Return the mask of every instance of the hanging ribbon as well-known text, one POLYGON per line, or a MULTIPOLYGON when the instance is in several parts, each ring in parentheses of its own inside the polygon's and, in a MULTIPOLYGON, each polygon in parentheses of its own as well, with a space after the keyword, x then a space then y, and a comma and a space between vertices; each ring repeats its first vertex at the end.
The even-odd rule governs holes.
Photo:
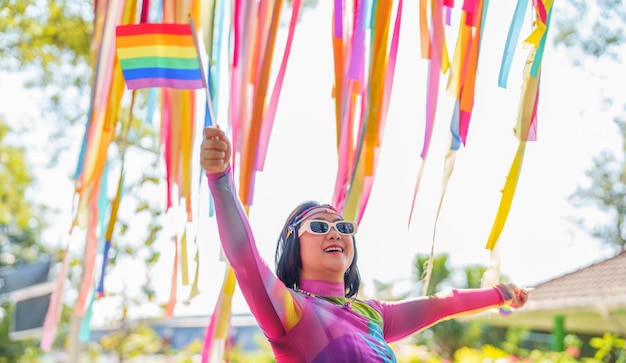
POLYGON ((222 353, 227 336, 228 329, 233 297, 236 285, 236 279, 233 268, 227 263, 226 270, 221 291, 218 300, 211 317, 211 323, 208 328, 202 353, 202 363, 208 362, 209 357, 215 357, 221 360, 221 354, 216 354, 216 352, 222 353))
POLYGON ((69 261, 69 243, 68 246, 64 249, 60 269, 56 277, 55 287, 51 296, 47 312, 44 320, 42 337, 40 343, 40 347, 42 351, 47 352, 51 349, 56 335, 59 319, 61 315, 63 304, 64 287, 67 276, 69 261))
POLYGON ((537 19, 533 22, 535 29, 526 41, 532 43, 533 47, 528 56, 524 70, 522 93, 519 109, 515 134, 519 139, 519 145, 504 186, 496 217, 486 244, 486 249, 490 249, 490 260, 488 269, 482 286, 490 286, 499 280, 500 255, 497 249, 499 238, 503 230, 511 208, 516 187, 520 176, 527 141, 536 141, 537 129, 537 111, 539 95, 539 85, 543 48, 547 34, 552 7, 552 0, 546 1, 537 0, 533 2, 537 19), (540 40, 535 38, 541 34, 540 40))
POLYGON ((527 6, 528 6, 528 0, 518 0, 516 6, 507 36, 501 63, 498 80, 498 85, 503 88, 507 87, 508 78, 513 58, 521 30, 523 24, 527 6))
POLYGON ((335 207, 342 211, 344 218, 360 223, 367 205, 373 184, 387 115, 397 56, 403 1, 398 2, 392 36, 389 43, 389 36, 393 6, 393 2, 359 2, 354 4, 353 15, 347 14, 340 1, 335 1, 333 11, 333 46, 335 69, 335 84, 334 89, 337 138, 338 168, 332 202, 335 207), (352 136, 355 130, 358 136, 355 141, 352 136), (371 34, 368 44, 365 34, 371 34), (373 19, 370 24, 367 19, 373 19))
POLYGON ((177 301, 176 299, 177 291, 178 269, 179 249, 178 238, 176 235, 173 237, 174 249, 174 254, 172 262, 172 266, 170 284, 170 290, 169 299, 166 305, 165 310, 164 317, 167 318, 173 317, 174 313, 174 309, 177 301))
MULTIPOLYGON (((283 2, 251 1, 236 0, 233 4, 233 58, 231 64, 230 125, 232 129, 232 143, 233 153, 231 163, 232 168, 239 171, 239 195, 247 214, 253 200, 255 173, 263 169, 267 150, 291 47, 301 6, 301 0, 297 0, 292 3, 292 13, 287 42, 270 99, 268 104, 266 98, 268 92, 274 51, 283 2), (236 162, 235 153, 240 155, 240 166, 236 162)), ((225 346, 232 296, 236 283, 233 270, 229 267, 214 311, 219 317, 214 327, 208 327, 203 350, 203 363, 216 352, 223 352, 225 346)))
MULTIPOLYGON (((435 122, 439 91, 440 77, 442 71, 448 70, 447 51, 443 29, 442 10, 443 5, 442 0, 435 0, 431 2, 431 23, 429 39, 429 52, 428 71, 426 101, 426 110, 424 140, 422 150, 420 155, 421 159, 420 166, 414 188, 410 211, 408 219, 409 228, 412 220, 418 193, 429 151, 435 122)), ((420 7, 420 12, 426 11, 426 7, 420 7)), ((420 19, 426 16, 420 15, 420 19)))
MULTIPOLYGON (((111 205, 110 215, 106 231, 104 234, 104 249, 102 255, 102 265, 100 275, 100 279, 97 290, 98 297, 102 297, 105 295, 104 284, 110 249, 112 244, 114 228, 116 224, 122 195, 124 178, 126 153, 126 147, 124 147, 120 150, 121 158, 121 165, 116 194, 111 205)), ((131 95, 131 100, 129 108, 128 120, 124 125, 121 136, 122 145, 126 145, 128 138, 128 134, 132 123, 136 92, 134 90, 131 95)), ((106 199, 106 183, 107 177, 103 176, 102 182, 105 193, 101 193, 106 199)), ((105 210, 104 208, 100 207, 100 210, 105 210)))
POLYGON ((434 223, 431 246, 428 263, 425 270, 425 275, 422 280, 423 284, 422 295, 427 295, 433 270, 434 262, 435 240, 439 218, 446 190, 447 190, 448 183, 454 168, 456 155, 456 151, 452 149, 449 149, 446 154, 445 158, 441 189, 434 223))
POLYGON ((263 118, 260 135, 258 158, 258 171, 262 171, 264 167, 271 134, 284 79, 289 56, 295 32, 295 28, 298 21, 302 0, 294 0, 292 4, 292 10, 291 19, 288 32, 287 40, 283 56, 276 78, 275 85, 268 105, 263 118))
POLYGON ((239 192, 240 198, 245 205, 249 206, 252 204, 256 170, 258 165, 257 154, 265 106, 267 92, 276 38, 283 1, 276 1, 272 10, 269 31, 264 49, 265 51, 261 61, 260 67, 256 70, 258 74, 258 80, 255 81, 254 96, 250 121, 249 128, 244 136, 241 152, 241 163, 239 192))
POLYGON ((97 197, 100 192, 99 184, 91 185, 90 187, 96 188, 97 192, 90 192, 96 199, 91 201, 89 204, 89 211, 87 231, 87 236, 83 261, 83 268, 79 293, 74 310, 74 314, 80 317, 85 315, 88 297, 92 287, 94 279, 95 263, 98 247, 97 227, 99 209, 98 211, 97 197))
POLYGON ((511 208, 514 194, 518 183, 521 170, 526 143, 525 141, 520 141, 515 157, 511 166, 503 189, 500 204, 498 210, 486 247, 488 249, 493 249, 499 238, 502 231, 511 208))
MULTIPOLYGON (((520 143, 504 187, 499 208, 489 237, 485 248, 492 250, 496 244, 502 231, 512 204, 513 196, 520 174, 526 142, 536 140, 537 126, 537 111, 539 92, 539 78, 540 80, 541 59, 536 57, 547 34, 547 29, 552 8, 552 1, 541 2, 537 0, 535 11, 538 16, 538 20, 534 23, 543 30, 541 33, 543 38, 537 42, 537 47, 531 50, 528 56, 524 72, 524 80, 522 88, 522 94, 518 112, 517 123, 515 130, 515 135, 519 138, 520 143), (547 10, 546 23, 541 22, 541 15, 547 10)), ((532 34, 537 34, 534 30, 532 34)))

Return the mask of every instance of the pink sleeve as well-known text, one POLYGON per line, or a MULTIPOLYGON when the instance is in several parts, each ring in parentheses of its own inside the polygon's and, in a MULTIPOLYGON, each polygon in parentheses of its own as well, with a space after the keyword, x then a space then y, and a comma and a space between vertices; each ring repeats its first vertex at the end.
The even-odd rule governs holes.
POLYGON ((452 290, 427 297, 422 297, 394 302, 372 302, 382 314, 384 325, 384 334, 386 342, 392 342, 427 328, 438 322, 467 314, 475 313, 504 304, 504 299, 500 291, 496 287, 492 288, 452 290))
POLYGON ((274 338, 283 335, 285 331, 285 311, 293 312, 293 300, 289 291, 286 287, 276 276, 259 255, 249 222, 236 191, 230 167, 222 174, 207 174, 209 185, 214 201, 219 234, 224 252, 235 273, 240 288, 254 316, 267 337, 274 338))

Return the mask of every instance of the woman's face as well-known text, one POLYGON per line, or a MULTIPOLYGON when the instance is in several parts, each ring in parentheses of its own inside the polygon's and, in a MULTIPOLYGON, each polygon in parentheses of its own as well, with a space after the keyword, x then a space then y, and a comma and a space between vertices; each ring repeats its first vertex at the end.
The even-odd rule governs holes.
MULTIPOLYGON (((333 282, 344 282, 344 274, 352 262, 354 255, 354 245, 352 236, 338 233, 335 227, 331 227, 326 234, 315 234, 305 230, 299 237, 302 264, 301 279, 318 280, 333 282)), ((301 222, 300 229, 305 228, 307 221, 321 220, 331 222, 335 222, 343 219, 335 214, 322 212, 313 215, 301 222)))

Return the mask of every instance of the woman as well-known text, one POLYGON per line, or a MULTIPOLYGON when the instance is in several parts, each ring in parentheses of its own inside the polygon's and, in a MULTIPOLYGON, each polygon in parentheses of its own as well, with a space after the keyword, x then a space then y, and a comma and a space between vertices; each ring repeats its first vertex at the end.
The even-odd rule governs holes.
POLYGON ((356 299, 360 282, 355 241, 356 225, 342 217, 332 206, 306 202, 297 207, 287 219, 279 237, 276 250, 276 275, 259 256, 250 226, 236 192, 230 166, 231 143, 220 128, 209 127, 204 129, 204 138, 201 148, 201 164, 207 173, 209 184, 214 200, 217 222, 224 251, 235 273, 241 290, 260 327, 271 344, 277 362, 322 362, 326 363, 397 362, 393 352, 388 344, 429 327, 437 322, 457 316, 505 305, 518 308, 524 305, 528 296, 526 291, 509 284, 483 289, 453 290, 447 293, 394 302, 356 299))

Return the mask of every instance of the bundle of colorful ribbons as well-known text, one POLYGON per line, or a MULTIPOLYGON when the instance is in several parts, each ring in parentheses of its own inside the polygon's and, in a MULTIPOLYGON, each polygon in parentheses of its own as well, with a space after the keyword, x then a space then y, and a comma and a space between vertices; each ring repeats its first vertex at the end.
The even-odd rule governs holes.
MULTIPOLYGON (((106 267, 124 186, 124 154, 113 201, 107 201, 107 151, 114 138, 126 139, 131 121, 118 128, 124 93, 130 92, 129 120, 133 118, 136 90, 147 88, 149 102, 145 122, 151 123, 155 105, 159 106, 161 145, 166 172, 167 210, 183 202, 188 223, 193 223, 192 150, 198 124, 211 125, 222 116, 232 131, 233 147, 239 157, 232 160, 238 176, 240 198, 246 208, 252 207, 256 173, 263 170, 302 1, 293 0, 285 45, 280 63, 274 62, 280 20, 286 6, 279 0, 194 1, 166 0, 159 2, 123 0, 94 1, 93 68, 91 103, 75 177, 77 204, 70 234, 78 229, 84 232, 84 257, 81 283, 73 314, 83 319, 81 339, 88 339, 91 309, 95 299, 107 295, 104 286, 106 267), (223 74, 228 74, 228 94, 222 96, 218 91, 223 74), (204 112, 198 112, 196 92, 205 92, 204 112), (220 114, 218 108, 220 96, 227 99, 228 110, 220 114), (222 52, 229 53, 227 65, 223 67, 222 52), (96 260, 99 253, 103 262, 98 270, 96 260)), ((330 23, 334 58, 334 90, 338 167, 332 203, 350 220, 361 221, 373 185, 389 107, 400 37, 403 1, 334 0, 330 23)), ((455 101, 450 123, 451 143, 446 159, 440 201, 441 206, 447 183, 452 174, 455 152, 466 142, 472 113, 482 35, 488 11, 489 0, 466 0, 460 5, 451 0, 419 0, 419 14, 409 20, 420 22, 421 56, 428 64, 425 128, 420 168, 413 197, 415 201, 432 138, 442 75, 448 75, 447 92, 455 101), (451 60, 445 35, 445 27, 457 27, 458 33, 451 60), (454 10, 461 13, 459 24, 450 24, 454 10)), ((507 218, 521 169, 526 142, 535 140, 541 63, 552 9, 552 0, 518 0, 502 56, 499 85, 505 88, 527 9, 532 9, 532 31, 523 42, 529 51, 515 131, 520 144, 503 189, 500 205, 486 247, 493 251, 507 218)), ((237 281, 228 265, 222 287, 206 331, 203 360, 222 354, 227 335, 231 302, 237 281)), ((69 257, 66 249, 46 320, 41 346, 45 350, 50 349, 55 336, 67 274, 69 257)), ((184 234, 181 239, 175 238, 176 256, 173 260, 170 298, 165 309, 165 317, 173 314, 179 277, 183 284, 189 285, 187 260, 177 255, 186 256, 187 238, 184 234)), ((197 295, 197 257, 196 272, 190 299, 197 295)), ((491 279, 497 278, 497 271, 491 271, 491 279)))

